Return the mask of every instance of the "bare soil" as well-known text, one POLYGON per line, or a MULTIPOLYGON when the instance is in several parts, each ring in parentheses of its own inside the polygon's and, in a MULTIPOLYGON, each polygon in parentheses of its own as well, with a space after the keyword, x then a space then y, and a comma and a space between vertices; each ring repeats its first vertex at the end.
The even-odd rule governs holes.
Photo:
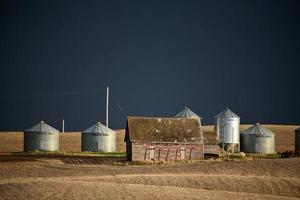
MULTIPOLYGON (((0 199, 300 199, 300 158, 280 159, 243 160, 235 161, 194 161, 186 163, 179 162, 175 163, 138 165, 125 163, 122 157, 77 156, 61 155, 22 155, 14 152, 19 152, 23 150, 23 135, 22 132, 0 133, 0 199)), ((297 126, 281 126, 271 125, 266 127, 276 133, 276 151, 294 150, 294 130, 297 126)), ((61 143, 60 150, 66 152, 80 152, 80 132, 61 134, 60 139, 61 143)), ((119 130, 117 136, 117 148, 120 152, 124 151, 124 130, 119 130)), ((207 137, 214 141, 213 126, 205 126, 204 130, 207 137)), ((245 130, 249 125, 242 125, 240 129, 245 130)))
MULTIPOLYGON (((33 160, 19 160, 0 162, 0 199, 183 199, 181 198, 191 199, 293 199, 300 198, 300 158, 289 159, 229 161, 200 161, 188 163, 171 163, 159 165, 128 165, 116 162, 109 164, 74 163, 70 164, 58 158, 46 158, 38 157, 33 160)), ((105 159, 95 157, 90 159, 105 159)))

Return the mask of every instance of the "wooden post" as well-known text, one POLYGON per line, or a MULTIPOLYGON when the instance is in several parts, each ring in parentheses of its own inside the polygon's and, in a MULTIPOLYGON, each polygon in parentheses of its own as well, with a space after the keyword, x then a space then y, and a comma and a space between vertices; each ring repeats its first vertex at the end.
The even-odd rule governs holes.
POLYGON ((177 147, 175 157, 175 162, 177 159, 178 149, 177 147))
POLYGON ((144 160, 146 160, 147 154, 147 146, 145 149, 144 160))
POLYGON ((168 148, 166 158, 166 162, 168 160, 169 150, 169 146, 168 148))
POLYGON ((200 159, 204 159, 204 143, 202 143, 202 156, 201 154, 202 158, 200 159))
POLYGON ((190 148, 189 160, 191 160, 191 158, 192 148, 190 148))
POLYGON ((159 146, 158 153, 158 160, 160 160, 160 154, 161 148, 159 146))

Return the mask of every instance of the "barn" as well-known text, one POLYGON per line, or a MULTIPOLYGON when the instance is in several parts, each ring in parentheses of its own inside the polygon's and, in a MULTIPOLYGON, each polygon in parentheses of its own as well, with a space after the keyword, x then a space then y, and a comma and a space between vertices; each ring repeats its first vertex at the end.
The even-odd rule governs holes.
POLYGON ((198 160, 204 158, 203 152, 204 148, 202 138, 201 126, 198 119, 194 118, 164 118, 142 117, 129 116, 127 119, 127 124, 125 136, 126 148, 126 160, 131 161, 160 160, 164 161, 177 160, 198 160))

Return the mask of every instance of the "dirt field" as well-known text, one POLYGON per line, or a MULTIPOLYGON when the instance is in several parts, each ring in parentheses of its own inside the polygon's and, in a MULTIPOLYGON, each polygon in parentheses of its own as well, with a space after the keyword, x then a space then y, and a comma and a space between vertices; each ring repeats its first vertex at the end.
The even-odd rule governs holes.
MULTIPOLYGON (((266 125, 264 126, 272 131, 276 134, 275 141, 276 139, 276 151, 279 152, 290 151, 294 151, 295 134, 294 130, 300 126, 280 125, 266 125)), ((0 152, 19 152, 23 150, 23 132, 0 132, 0 152)), ((81 148, 81 137, 80 132, 67 132, 69 133, 64 133, 60 135, 60 151, 65 152, 80 152, 81 148)), ((204 135, 206 143, 216 143, 216 135, 213 131, 213 126, 203 126, 204 135)), ((117 130, 117 151, 121 152, 125 152, 124 133, 125 133, 124 129, 120 129, 122 130, 117 130)), ((250 127, 250 125, 241 125, 241 131, 242 131, 250 127)))
MULTIPOLYGON (((172 163, 160 165, 126 165, 123 163, 93 165, 85 163, 81 164, 69 164, 64 161, 66 160, 41 158, 27 159, 27 160, 15 158, 14 161, 6 159, 0 162, 0 199, 184 199, 287 199, 293 199, 300 198, 300 158, 289 159, 240 161, 201 161, 190 163, 172 163)), ((95 159, 105 159, 103 158, 92 158, 95 159)))
MULTIPOLYGON (((141 165, 124 163, 124 158, 91 156, 51 155, 34 155, 6 154, 12 152, 20 152, 23 148, 23 135, 20 131, 15 133, 0 133, 0 199, 173 199, 273 199, 300 199, 300 158, 280 159, 244 160, 236 161, 197 161, 185 163, 176 163, 141 165)), ((296 126, 271 126, 266 126, 276 133, 276 151, 294 150, 294 130, 296 126)), ((60 150, 66 152, 80 152, 80 133, 61 133, 60 150)), ((119 130, 117 136, 117 151, 124 151, 124 130, 119 130)), ((203 128, 208 141, 214 141, 213 127, 207 126, 203 128)), ((242 125, 241 130, 245 129, 250 126, 242 125)))

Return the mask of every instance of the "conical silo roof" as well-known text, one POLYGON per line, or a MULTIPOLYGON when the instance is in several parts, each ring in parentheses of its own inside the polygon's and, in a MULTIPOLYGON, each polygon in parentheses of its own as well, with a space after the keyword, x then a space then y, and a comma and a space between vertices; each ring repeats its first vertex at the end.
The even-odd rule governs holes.
POLYGON ((27 132, 33 132, 48 133, 59 133, 59 130, 56 129, 49 125, 43 121, 42 121, 37 124, 26 130, 24 131, 27 132))
POLYGON ((242 132, 242 134, 250 134, 262 136, 270 136, 274 135, 274 133, 261 125, 258 123, 255 125, 254 125, 251 127, 242 132))
POLYGON ((87 129, 81 132, 83 133, 87 133, 102 134, 110 134, 115 132, 109 128, 108 127, 104 125, 99 122, 97 122, 97 123, 87 129))
POLYGON ((190 108, 185 107, 184 110, 183 110, 174 116, 177 118, 183 118, 187 117, 196 118, 202 119, 201 117, 189 109, 190 108))
POLYGON ((215 118, 240 118, 239 116, 234 113, 228 108, 225 109, 225 110, 215 116, 215 118))

